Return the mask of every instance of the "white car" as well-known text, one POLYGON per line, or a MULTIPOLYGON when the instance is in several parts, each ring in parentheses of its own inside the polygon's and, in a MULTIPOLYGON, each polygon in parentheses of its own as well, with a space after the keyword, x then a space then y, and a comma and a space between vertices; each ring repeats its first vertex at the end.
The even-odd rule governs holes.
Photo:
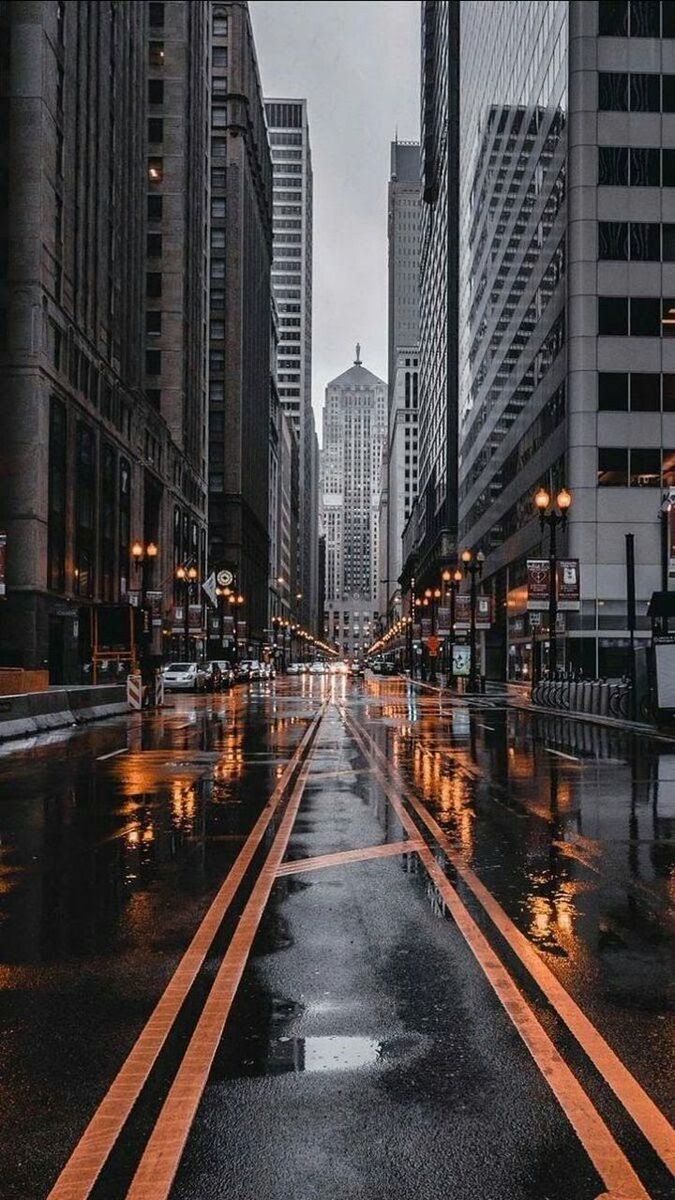
POLYGON ((297 663, 291 663, 287 666, 286 671, 287 675, 292 675, 296 676, 302 674, 301 668, 301 664, 297 663))
POLYGON ((207 677, 205 671, 195 662, 184 662, 167 664, 163 672, 164 685, 166 690, 179 691, 206 691, 207 677))
POLYGON ((248 677, 250 681, 259 681, 262 677, 261 665, 259 660, 244 660, 241 664, 242 668, 247 668, 248 672, 248 677))
POLYGON ((322 662, 317 661, 310 664, 309 670, 311 675, 312 674, 322 675, 326 673, 326 665, 322 662))

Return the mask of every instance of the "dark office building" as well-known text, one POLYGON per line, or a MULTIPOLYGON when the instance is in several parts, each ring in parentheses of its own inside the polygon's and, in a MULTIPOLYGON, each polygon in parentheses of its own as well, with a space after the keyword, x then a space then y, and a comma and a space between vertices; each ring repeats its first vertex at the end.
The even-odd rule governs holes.
POLYGON ((245 598, 244 616, 252 639, 259 638, 268 624, 270 553, 268 528, 269 512, 269 319, 271 299, 272 225, 272 172, 261 89, 250 18, 247 3, 212 4, 212 40, 210 314, 209 361, 209 562, 212 567, 230 566, 235 572, 238 589, 245 598))
MULTIPOLYGON (((157 545, 157 557, 146 559, 143 584, 162 592, 163 617, 170 616, 177 525, 197 557, 205 540, 204 436, 198 428, 199 372, 189 334, 205 319, 201 298, 187 314, 185 296, 174 295, 172 321, 181 329, 174 372, 182 374, 183 410, 176 398, 180 387, 163 389, 165 362, 154 372, 169 322, 163 264, 173 234, 171 213, 157 215, 157 159, 167 167, 172 128, 148 124, 162 120, 159 92, 167 99, 188 60, 175 60, 164 22, 173 27, 173 10, 190 7, 190 27, 203 26, 209 11, 202 5, 114 2, 103 4, 41 3, 0 5, 0 162, 7 173, 0 188, 0 530, 7 535, 7 595, 0 602, 0 662, 32 668, 49 665, 52 682, 79 680, 91 658, 92 611, 103 602, 125 604, 142 583, 130 553, 134 542, 157 545)), ((200 250, 192 228, 181 227, 183 270, 190 277, 192 256, 200 250)))

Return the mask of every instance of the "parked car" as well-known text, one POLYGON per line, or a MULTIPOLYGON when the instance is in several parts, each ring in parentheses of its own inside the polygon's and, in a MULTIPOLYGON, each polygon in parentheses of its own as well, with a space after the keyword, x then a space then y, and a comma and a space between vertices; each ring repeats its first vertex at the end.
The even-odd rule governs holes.
POLYGON ((217 660, 217 666, 219 667, 221 676, 221 690, 227 690, 233 686, 236 679, 232 664, 226 660, 217 660))
POLYGON ((248 679, 251 681, 256 681, 262 679, 261 670, 261 663, 257 660, 243 660, 241 666, 248 668, 248 679))
POLYGON ((320 661, 315 661, 310 664, 309 669, 310 674, 322 675, 326 673, 326 664, 320 661))
POLYGON ((234 670, 236 682, 249 682, 251 678, 249 664, 247 661, 240 661, 236 663, 234 670))
POLYGON ((383 675, 392 676, 397 673, 395 662, 384 660, 381 665, 380 672, 383 675))
POLYGON ((349 668, 349 675, 353 678, 363 678, 365 674, 364 668, 362 663, 357 662, 353 662, 349 668))
POLYGON ((286 674, 290 676, 297 676, 303 673, 301 669, 301 663, 290 663, 286 669, 286 674))
POLYGON ((164 669, 163 676, 165 689, 173 691, 189 691, 202 692, 206 690, 207 684, 207 676, 205 670, 196 662, 169 663, 164 669))

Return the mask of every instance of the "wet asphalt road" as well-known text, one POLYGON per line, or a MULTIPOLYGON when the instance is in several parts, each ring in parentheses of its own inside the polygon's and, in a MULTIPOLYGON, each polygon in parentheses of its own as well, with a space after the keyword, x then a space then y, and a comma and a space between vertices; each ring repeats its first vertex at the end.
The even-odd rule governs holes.
MULTIPOLYGON (((675 742, 510 710, 499 696, 466 704, 417 693, 394 679, 357 684, 315 677, 264 684, 216 698, 177 697, 162 715, 126 718, 0 750, 0 1194, 13 1200, 45 1198, 134 1044, 321 702, 330 700, 310 754, 306 785, 284 858, 288 862, 362 849, 367 856, 284 875, 274 882, 170 1193, 174 1200, 366 1197, 591 1200, 608 1190, 545 1078, 522 1041, 416 852, 381 855, 381 846, 407 838, 377 766, 378 748, 398 773, 396 788, 416 796, 448 839, 460 867, 471 868, 658 1108, 673 1120, 672 919, 675 896, 675 742)), ((465 885, 434 846, 444 871, 654 1200, 670 1197, 672 1184, 663 1164, 465 885)), ((94 1200, 124 1197, 277 826, 263 841, 152 1073, 92 1192, 94 1200)))

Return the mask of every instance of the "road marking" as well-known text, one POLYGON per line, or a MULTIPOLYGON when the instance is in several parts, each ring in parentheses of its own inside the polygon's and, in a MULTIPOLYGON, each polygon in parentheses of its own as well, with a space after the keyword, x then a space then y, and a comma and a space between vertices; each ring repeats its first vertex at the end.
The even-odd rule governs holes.
POLYGON ((216 895, 153 1012, 50 1192, 47 1200, 86 1200, 90 1193, 152 1069, 194 981, 203 964, 212 942, 279 805, 292 775, 307 746, 312 740, 324 710, 323 706, 306 730, 220 889, 216 895))
MULTIPOLYGON (((568 1119, 607 1188, 631 1200, 650 1200, 637 1175, 600 1115, 526 1002, 506 969, 471 916, 426 844, 423 844, 418 853, 428 873, 451 913, 459 929, 486 977, 568 1119)), ((375 773, 399 819, 411 837, 415 836, 416 826, 384 772, 376 766, 375 773)), ((366 755, 369 751, 360 732, 346 716, 346 721, 357 743, 366 755)))
POLYGON ((565 759, 576 762, 580 762, 581 760, 579 757, 566 753, 559 751, 547 746, 546 749, 547 753, 565 759))
MULTIPOLYGON (((341 710, 351 731, 357 739, 367 737, 372 749, 370 757, 380 759, 396 783, 396 806, 399 794, 405 798, 425 825, 456 871, 478 900, 492 921, 622 1104, 643 1135, 671 1172, 675 1171, 675 1132, 665 1116, 644 1090, 534 949, 528 940, 517 928, 478 877, 464 862, 440 827, 411 789, 407 788, 398 772, 391 765, 371 737, 362 732, 348 714, 341 710)), ((415 825, 413 837, 419 832, 415 825)))
POLYGON ((388 843, 341 852, 337 852, 283 863, 277 873, 278 877, 302 873, 356 862, 395 856, 415 851, 422 845, 420 839, 408 840, 395 843, 388 843))
POLYGON ((111 758, 128 752, 128 747, 124 747, 119 749, 103 755, 97 757, 97 761, 104 761, 111 758))
POLYGON ((127 1194, 127 1200, 165 1200, 169 1195, 227 1019, 250 953, 251 948, 287 847, 308 778, 308 760, 305 760, 271 848, 254 886, 220 966, 196 1027, 148 1142, 127 1194))

